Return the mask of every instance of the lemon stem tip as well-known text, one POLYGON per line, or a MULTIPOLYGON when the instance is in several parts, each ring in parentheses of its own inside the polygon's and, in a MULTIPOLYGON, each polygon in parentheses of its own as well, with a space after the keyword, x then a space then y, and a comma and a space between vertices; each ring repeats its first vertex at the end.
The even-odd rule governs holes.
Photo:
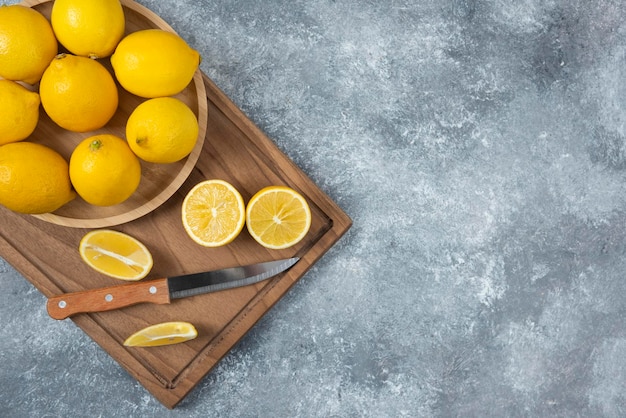
POLYGON ((98 139, 96 139, 92 141, 89 146, 90 150, 95 151, 96 151, 101 148, 102 144, 102 141, 98 139))

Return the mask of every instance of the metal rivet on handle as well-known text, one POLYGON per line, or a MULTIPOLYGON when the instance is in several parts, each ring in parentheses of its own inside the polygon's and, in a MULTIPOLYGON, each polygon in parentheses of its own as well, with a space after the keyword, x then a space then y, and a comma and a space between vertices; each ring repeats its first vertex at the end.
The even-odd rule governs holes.
POLYGON ((156 294, 157 292, 157 288, 155 286, 151 286, 149 289, 149 292, 152 294, 156 294))
POLYGON ((105 297, 105 301, 110 302, 113 300, 113 296, 111 294, 107 294, 105 297))
POLYGON ((63 300, 61 300, 60 302, 59 300, 58 307, 63 309, 64 308, 67 306, 66 302, 63 300))

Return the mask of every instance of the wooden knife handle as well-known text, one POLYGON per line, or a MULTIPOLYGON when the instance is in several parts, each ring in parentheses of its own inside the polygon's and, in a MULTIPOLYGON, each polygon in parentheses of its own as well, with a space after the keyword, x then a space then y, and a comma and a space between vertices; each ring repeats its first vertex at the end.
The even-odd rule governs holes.
POLYGON ((167 279, 158 279, 97 289, 64 294, 49 298, 47 304, 47 310, 50 316, 55 319, 64 319, 78 313, 99 312, 112 310, 144 302, 160 304, 168 304, 170 300, 167 279))

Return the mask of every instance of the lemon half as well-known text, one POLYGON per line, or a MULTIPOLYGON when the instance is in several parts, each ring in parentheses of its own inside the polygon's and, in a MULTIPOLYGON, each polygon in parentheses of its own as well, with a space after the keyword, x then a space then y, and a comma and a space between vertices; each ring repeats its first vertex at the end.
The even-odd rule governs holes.
POLYGON ((231 242, 239 235, 245 223, 245 206, 241 195, 234 186, 223 180, 216 179, 204 181, 194 186, 184 199, 182 206, 182 220, 185 230, 192 239, 199 244, 208 247, 217 247, 225 245, 231 242))
POLYGON ((256 193, 249 201, 246 210, 246 223, 248 231, 255 240, 265 247, 273 249, 281 249, 290 247, 301 241, 309 231, 312 219, 310 209, 304 197, 294 190, 285 186, 269 186, 256 193))
POLYGON ((136 238, 118 231, 102 229, 89 232, 81 239, 79 246, 79 253, 84 262, 97 271, 113 278, 129 281, 136 281, 145 277, 150 271, 153 265, 153 258, 147 247, 136 238))

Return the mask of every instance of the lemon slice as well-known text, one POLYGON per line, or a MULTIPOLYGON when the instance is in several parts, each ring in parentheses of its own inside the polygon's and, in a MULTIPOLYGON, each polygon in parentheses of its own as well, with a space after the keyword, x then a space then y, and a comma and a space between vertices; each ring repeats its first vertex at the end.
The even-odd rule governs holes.
POLYGON ((239 234, 243 228, 245 221, 245 207, 242 196, 232 185, 225 181, 215 179, 201 182, 194 186, 186 196, 182 205, 182 220, 185 230, 192 239, 199 244, 208 247, 217 247, 225 245, 233 241, 239 234))
POLYGON ((112 230, 101 229, 89 232, 80 240, 79 251, 82 258, 89 266, 103 274, 122 280, 135 281, 144 278, 149 272, 153 265, 153 258, 146 246, 135 238, 120 232, 112 230))
POLYGON ((160 346, 180 343, 197 338, 197 331, 191 323, 178 321, 176 322, 165 322, 150 326, 140 330, 133 334, 124 341, 124 346, 139 346, 143 347, 160 346))
POLYGON ((246 222, 248 231, 255 240, 265 247, 273 249, 283 249, 294 245, 303 239, 311 226, 311 211, 306 201, 297 191, 285 186, 271 186, 258 191, 250 200, 246 209, 246 222))

